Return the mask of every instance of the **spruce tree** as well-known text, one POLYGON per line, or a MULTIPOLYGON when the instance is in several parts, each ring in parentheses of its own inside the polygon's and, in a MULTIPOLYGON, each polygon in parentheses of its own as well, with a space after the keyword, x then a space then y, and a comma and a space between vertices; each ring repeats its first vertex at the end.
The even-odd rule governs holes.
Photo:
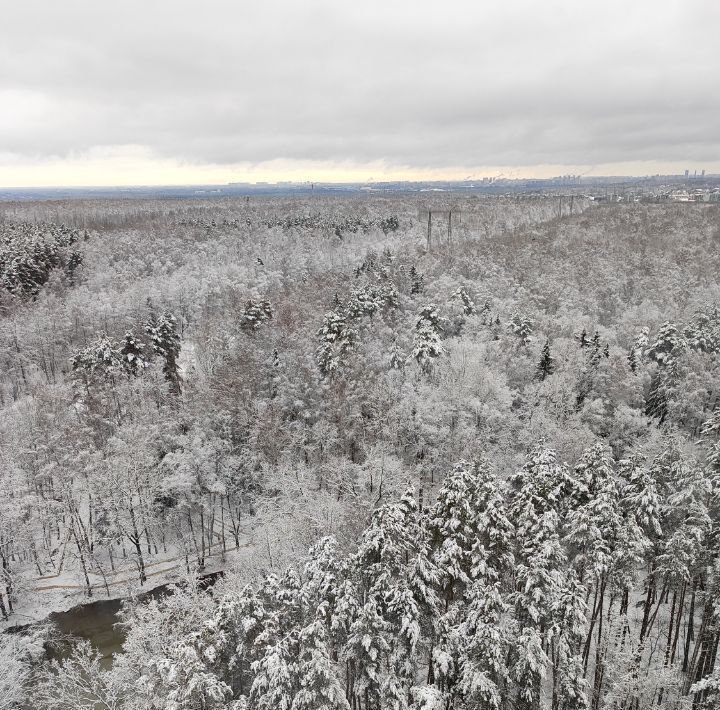
POLYGON ((180 337, 177 331, 177 322, 173 315, 166 311, 158 318, 152 312, 146 324, 146 331, 150 337, 154 353, 163 359, 163 365, 162 370, 174 393, 179 394, 181 380, 178 365, 178 359, 181 347, 180 337))
POLYGON ((261 326, 271 320, 273 316, 273 308, 268 300, 255 301, 251 299, 246 304, 241 317, 240 325, 243 330, 250 333, 257 331, 261 326))
POLYGON ((506 698, 510 675, 506 662, 511 645, 507 620, 508 606, 503 602, 497 585, 479 579, 468 589, 468 602, 464 620, 459 629, 459 634, 463 642, 460 665, 461 669, 459 684, 462 696, 461 706, 468 708, 483 708, 483 710, 502 710, 506 698))
POLYGON ((416 321, 412 356, 418 363, 422 371, 427 374, 431 371, 435 360, 445 352, 441 337, 442 329, 439 316, 434 305, 428 305, 422 308, 416 321))
POLYGON ((518 339, 518 347, 525 347, 532 341, 533 321, 529 318, 515 311, 506 325, 509 332, 515 335, 518 339))
POLYGON ((320 619, 316 619, 300 631, 299 640, 300 653, 298 667, 300 686, 292 702, 291 710, 349 710, 349 705, 337 676, 337 665, 331 660, 328 648, 327 630, 325 625, 320 619))
POLYGON ((129 375, 136 376, 140 373, 145 366, 143 355, 143 345, 136 338, 132 331, 127 331, 121 345, 120 352, 124 369, 129 375))
POLYGON ((414 265, 410 268, 410 294, 415 295, 422 293, 424 289, 424 274, 419 274, 414 265))
POLYGON ((551 355, 549 340, 546 339, 545 344, 543 345, 541 358, 536 368, 536 379, 543 381, 555 371, 555 364, 554 359, 551 355))

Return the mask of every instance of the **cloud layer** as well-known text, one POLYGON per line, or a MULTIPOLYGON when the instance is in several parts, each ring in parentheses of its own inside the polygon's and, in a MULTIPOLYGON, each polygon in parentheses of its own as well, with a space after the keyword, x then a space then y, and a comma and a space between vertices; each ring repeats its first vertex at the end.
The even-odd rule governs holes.
POLYGON ((720 53, 717 48, 720 8, 711 0, 683 0, 590 3, 573 0, 432 3, 423 1, 265 0, 261 2, 134 0, 114 4, 75 0, 57 2, 27 0, 5 4, 0 31, 0 164, 7 166, 76 165, 104 154, 128 159, 141 153, 146 161, 197 168, 263 165, 383 166, 390 171, 479 170, 486 166, 607 165, 653 161, 663 164, 720 165, 720 132, 718 128, 720 53))

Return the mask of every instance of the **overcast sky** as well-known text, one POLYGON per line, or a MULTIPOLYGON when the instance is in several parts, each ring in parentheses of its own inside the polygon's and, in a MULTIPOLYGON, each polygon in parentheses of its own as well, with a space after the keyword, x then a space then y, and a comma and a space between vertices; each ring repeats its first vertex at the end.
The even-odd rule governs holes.
POLYGON ((309 180, 552 175, 557 173, 640 174, 701 169, 720 173, 720 3, 715 0, 503 0, 499 2, 448 0, 302 0, 125 0, 113 3, 96 0, 3 0, 0 18, 0 186, 219 183, 236 180, 309 180))

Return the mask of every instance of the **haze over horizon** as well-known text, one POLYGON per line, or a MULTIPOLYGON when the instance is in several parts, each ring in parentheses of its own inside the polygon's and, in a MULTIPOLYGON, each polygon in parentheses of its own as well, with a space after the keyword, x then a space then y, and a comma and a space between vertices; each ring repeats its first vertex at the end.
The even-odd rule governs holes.
POLYGON ((6 8, 0 34, 0 183, 4 187, 175 185, 291 180, 327 182, 453 179, 492 177, 549 177, 560 174, 613 175, 681 174, 685 169, 720 173, 720 138, 715 124, 720 100, 713 90, 720 68, 716 39, 720 8, 707 0, 624 3, 612 0, 597 7, 557 0, 544 3, 512 0, 499 7, 454 0, 439 7, 405 1, 353 4, 315 0, 301 5, 282 0, 248 6, 221 0, 206 3, 200 13, 190 2, 126 2, 109 23, 106 7, 83 0, 54 4, 31 0, 6 8))

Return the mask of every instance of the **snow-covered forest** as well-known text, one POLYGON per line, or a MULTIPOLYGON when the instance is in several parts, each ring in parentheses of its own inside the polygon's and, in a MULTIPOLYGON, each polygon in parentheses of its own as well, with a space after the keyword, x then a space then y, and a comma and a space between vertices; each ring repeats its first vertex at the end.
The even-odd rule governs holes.
POLYGON ((0 624, 0 708, 142 710, 573 710, 716 709, 720 703, 720 207, 707 204, 592 204, 579 197, 495 198, 440 195, 0 203, 0 624), (46 615, 92 600, 123 597, 123 650, 107 660, 89 641, 60 642, 46 615), (168 582, 175 586, 151 599, 136 594, 168 582), (201 582, 208 572, 223 572, 212 585, 201 582))

